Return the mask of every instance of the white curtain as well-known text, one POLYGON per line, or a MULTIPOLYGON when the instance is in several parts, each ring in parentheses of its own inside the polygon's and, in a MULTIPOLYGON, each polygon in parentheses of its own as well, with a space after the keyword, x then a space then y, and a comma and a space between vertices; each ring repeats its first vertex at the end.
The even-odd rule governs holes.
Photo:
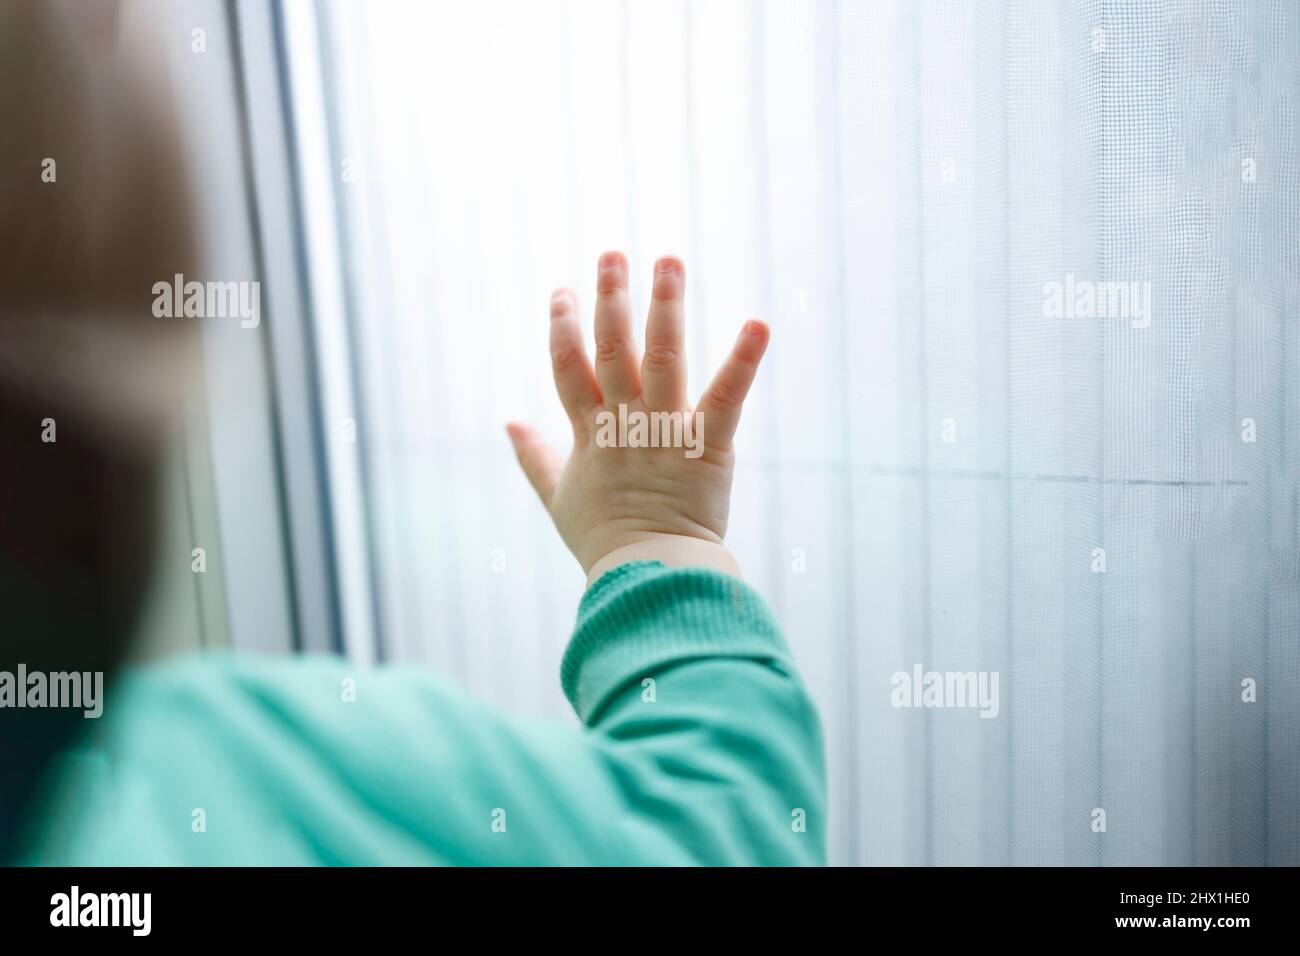
POLYGON ((502 423, 531 418, 563 445, 567 431, 551 386, 546 344, 550 288, 572 284, 590 308, 596 256, 607 247, 629 252, 637 313, 644 315, 653 257, 671 251, 687 260, 690 369, 698 392, 748 315, 768 317, 775 339, 742 422, 729 545, 781 620, 823 716, 830 770, 833 863, 1144 864, 1300 864, 1300 9, 1284 0, 1181 2, 535 2, 517 3, 320 3, 334 155, 302 157, 335 169, 381 655, 444 669, 504 708, 564 715, 556 673, 583 581, 513 462, 502 423), (998 674, 997 716, 969 708, 897 707, 894 674, 923 671, 998 674))

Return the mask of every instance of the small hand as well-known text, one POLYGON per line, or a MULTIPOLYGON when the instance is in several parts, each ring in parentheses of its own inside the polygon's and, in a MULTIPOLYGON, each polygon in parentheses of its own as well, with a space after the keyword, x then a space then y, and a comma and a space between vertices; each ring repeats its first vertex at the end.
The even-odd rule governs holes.
POLYGON ((646 355, 638 362, 629 306, 627 260, 620 252, 606 252, 599 260, 595 314, 595 369, 585 353, 575 293, 563 288, 552 296, 550 347, 556 387, 574 430, 573 450, 566 463, 531 427, 517 422, 506 425, 520 464, 591 583, 606 570, 629 560, 658 559, 669 565, 705 565, 738 575, 738 566, 722 542, 726 530, 734 462, 733 438, 745 399, 769 340, 769 328, 758 319, 746 322, 731 353, 694 410, 686 402, 686 364, 684 348, 684 268, 680 260, 667 256, 656 263, 651 304, 645 332, 646 355), (619 421, 654 412, 681 413, 680 447, 627 447, 609 442, 619 421), (696 424, 696 434, 686 427, 687 421, 696 424))

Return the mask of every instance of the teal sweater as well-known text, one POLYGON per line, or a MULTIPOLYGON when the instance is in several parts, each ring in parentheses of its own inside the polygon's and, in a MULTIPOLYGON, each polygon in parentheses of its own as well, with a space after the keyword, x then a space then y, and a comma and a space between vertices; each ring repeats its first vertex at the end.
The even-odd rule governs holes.
POLYGON ((115 686, 107 700, 98 759, 69 761, 43 803, 30 862, 86 864, 451 864, 462 865, 821 864, 825 858, 825 784, 819 722, 777 626, 760 597, 740 580, 705 569, 668 569, 657 562, 636 562, 607 572, 584 596, 561 670, 562 686, 582 725, 504 716, 432 673, 408 666, 360 670, 337 658, 270 659, 210 655, 136 674, 115 686))

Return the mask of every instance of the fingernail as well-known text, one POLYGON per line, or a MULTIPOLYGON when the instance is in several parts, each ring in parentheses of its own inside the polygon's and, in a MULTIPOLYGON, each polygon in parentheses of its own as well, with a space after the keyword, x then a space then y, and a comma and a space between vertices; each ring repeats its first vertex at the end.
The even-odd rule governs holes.
POLYGON ((675 297, 680 292, 680 279, 675 269, 671 267, 665 269, 661 262, 655 273, 653 285, 653 293, 656 298, 664 299, 675 297))
POLYGON ((663 273, 678 273, 680 270, 680 265, 678 260, 672 257, 665 257, 658 260, 656 267, 658 272, 663 273))
POLYGON ((614 251, 603 253, 599 260, 598 267, 600 271, 609 271, 623 268, 624 264, 624 258, 621 252, 614 251))

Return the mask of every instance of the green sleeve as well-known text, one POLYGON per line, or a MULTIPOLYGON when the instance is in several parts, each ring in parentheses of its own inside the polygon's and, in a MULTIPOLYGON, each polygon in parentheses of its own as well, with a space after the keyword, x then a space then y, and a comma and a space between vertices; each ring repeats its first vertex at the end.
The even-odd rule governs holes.
POLYGON ((703 569, 668 569, 656 562, 637 562, 609 571, 584 596, 561 679, 582 725, 505 716, 435 675, 409 666, 361 670, 335 658, 261 659, 211 655, 139 675, 114 689, 107 702, 103 760, 72 775, 44 817, 55 822, 70 813, 76 824, 51 827, 30 862, 129 864, 820 864, 825 860, 825 785, 819 723, 775 623, 760 598, 738 579, 703 569))

